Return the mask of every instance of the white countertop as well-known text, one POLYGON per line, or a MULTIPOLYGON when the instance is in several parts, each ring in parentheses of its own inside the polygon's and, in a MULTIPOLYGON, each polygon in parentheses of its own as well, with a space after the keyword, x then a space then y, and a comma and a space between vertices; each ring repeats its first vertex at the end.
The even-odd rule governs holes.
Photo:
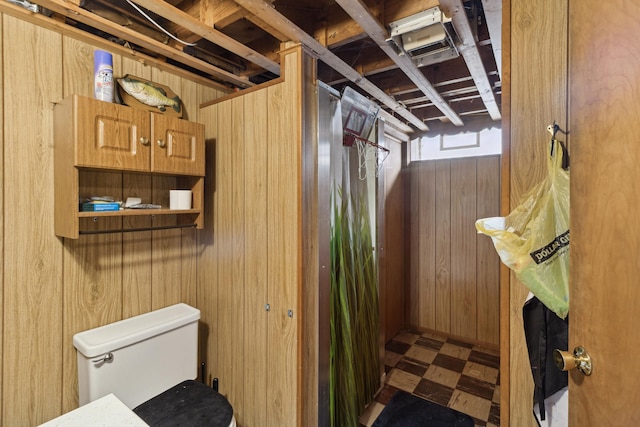
POLYGON ((41 425, 43 427, 75 427, 84 427, 88 426, 97 427, 127 426, 140 427, 147 427, 149 426, 113 394, 110 394, 60 416, 41 425))

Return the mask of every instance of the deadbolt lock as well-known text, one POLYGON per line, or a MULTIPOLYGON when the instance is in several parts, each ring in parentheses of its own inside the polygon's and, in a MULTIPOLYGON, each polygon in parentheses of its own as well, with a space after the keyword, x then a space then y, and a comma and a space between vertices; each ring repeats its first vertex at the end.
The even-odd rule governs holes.
POLYGON ((556 349, 553 352, 553 356, 554 362, 557 368, 563 371, 567 371, 571 369, 576 368, 583 374, 587 376, 591 375, 592 371, 592 364, 591 357, 583 347, 577 346, 572 353, 556 349))

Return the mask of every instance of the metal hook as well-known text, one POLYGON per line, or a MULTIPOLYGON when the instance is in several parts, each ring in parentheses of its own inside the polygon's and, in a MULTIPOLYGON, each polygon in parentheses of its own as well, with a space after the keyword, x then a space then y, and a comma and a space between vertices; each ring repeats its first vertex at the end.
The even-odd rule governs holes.
POLYGON ((556 136, 557 132, 561 132, 562 134, 566 135, 570 132, 562 130, 555 120, 554 120, 553 124, 548 126, 547 127, 548 132, 552 135, 552 139, 556 139, 556 136))
POLYGON ((555 120, 552 125, 547 126, 547 130, 552 136, 550 143, 550 155, 554 157, 554 150, 556 140, 562 147, 563 152, 562 163, 562 168, 568 171, 569 163, 569 159, 566 147, 562 142, 556 139, 557 132, 560 132, 565 135, 569 134, 569 131, 562 130, 555 120))

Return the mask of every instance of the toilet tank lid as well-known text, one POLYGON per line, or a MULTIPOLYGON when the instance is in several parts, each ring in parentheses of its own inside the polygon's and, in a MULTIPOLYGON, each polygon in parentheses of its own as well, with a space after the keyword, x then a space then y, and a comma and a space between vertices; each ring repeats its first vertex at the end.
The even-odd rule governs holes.
POLYGON ((78 333, 73 336, 73 343, 77 350, 86 357, 95 357, 119 349, 199 320, 200 316, 199 310, 183 303, 167 307, 78 333))

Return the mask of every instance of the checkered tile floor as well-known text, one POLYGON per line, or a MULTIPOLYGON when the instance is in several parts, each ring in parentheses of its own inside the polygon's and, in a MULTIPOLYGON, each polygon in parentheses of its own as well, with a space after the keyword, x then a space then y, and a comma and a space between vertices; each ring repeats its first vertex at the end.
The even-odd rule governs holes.
POLYGON ((497 350, 475 345, 430 333, 418 332, 401 332, 386 345, 385 362, 386 380, 382 389, 360 419, 361 426, 371 426, 386 404, 397 390, 404 390, 424 399, 449 407, 469 415, 473 418, 476 426, 500 426, 499 395, 499 354, 497 350))

